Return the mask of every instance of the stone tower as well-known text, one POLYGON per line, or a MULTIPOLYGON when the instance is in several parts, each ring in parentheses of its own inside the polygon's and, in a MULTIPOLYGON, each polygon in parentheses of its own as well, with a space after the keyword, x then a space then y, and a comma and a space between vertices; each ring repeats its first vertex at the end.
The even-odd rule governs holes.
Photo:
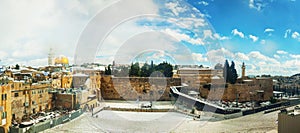
POLYGON ((243 62, 241 69, 242 67, 242 79, 244 79, 246 77, 245 72, 246 66, 245 68, 245 63, 243 62))
POLYGON ((49 67, 50 65, 54 65, 54 55, 53 50, 51 47, 50 50, 48 54, 48 63, 49 67))

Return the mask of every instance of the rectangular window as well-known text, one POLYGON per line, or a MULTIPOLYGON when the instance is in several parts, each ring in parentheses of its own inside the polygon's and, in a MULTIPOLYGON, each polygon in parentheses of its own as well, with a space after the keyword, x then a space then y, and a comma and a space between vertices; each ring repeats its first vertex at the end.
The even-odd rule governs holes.
POLYGON ((14 97, 18 97, 19 95, 19 93, 17 91, 15 94, 14 92, 14 97))
POLYGON ((2 101, 7 100, 7 94, 2 94, 2 101))
POLYGON ((5 119, 6 119, 7 112, 6 114, 6 112, 2 112, 2 117, 0 118, 5 119))

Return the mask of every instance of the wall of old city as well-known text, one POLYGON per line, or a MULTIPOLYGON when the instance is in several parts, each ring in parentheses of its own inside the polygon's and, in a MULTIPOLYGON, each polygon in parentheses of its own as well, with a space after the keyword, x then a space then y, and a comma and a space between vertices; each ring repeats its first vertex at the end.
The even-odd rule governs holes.
POLYGON ((101 80, 101 92, 103 99, 108 100, 135 100, 139 99, 140 100, 170 100, 169 94, 170 90, 170 86, 176 86, 181 85, 181 81, 180 78, 157 78, 129 77, 119 77, 103 76, 101 80))
POLYGON ((211 100, 221 100, 221 99, 225 101, 234 101, 238 100, 239 102, 254 101, 265 101, 270 100, 270 99, 273 95, 273 84, 272 79, 251 79, 251 81, 244 82, 233 84, 212 84, 210 89, 206 88, 205 88, 203 84, 200 88, 200 93, 201 97, 207 98, 211 100))

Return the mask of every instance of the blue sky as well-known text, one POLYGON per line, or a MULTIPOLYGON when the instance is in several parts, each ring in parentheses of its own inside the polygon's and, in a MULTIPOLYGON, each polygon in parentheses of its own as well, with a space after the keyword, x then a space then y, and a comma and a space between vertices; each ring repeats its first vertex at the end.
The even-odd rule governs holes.
MULTIPOLYGON (((195 56, 196 59, 203 58, 196 63, 207 65, 211 67, 215 64, 214 59, 211 59, 212 56, 221 59, 220 54, 221 52, 227 60, 234 60, 239 68, 241 62, 245 62, 248 66, 248 74, 258 75, 261 74, 284 75, 290 75, 299 72, 299 66, 300 64, 298 60, 299 56, 300 28, 298 23, 300 20, 300 16, 297 14, 300 12, 299 5, 299 1, 293 0, 227 0, 206 0, 202 1, 186 0, 192 7, 196 7, 203 15, 207 23, 210 23, 211 28, 213 37, 219 40, 221 47, 217 47, 206 49, 206 51, 201 51, 199 46, 197 45, 182 41, 181 43, 185 43, 194 53, 202 56, 200 57, 195 56), (211 64, 207 63, 209 62, 214 62, 211 64)), ((190 12, 186 11, 182 11, 178 16, 183 18, 189 16, 190 12)), ((177 3, 178 7, 182 6, 184 9, 184 4, 182 5, 170 0, 169 3, 177 3)), ((208 48, 210 44, 205 44, 202 47, 208 48)), ((171 13, 176 7, 172 6, 171 13)), ((204 26, 203 30, 198 33, 200 33, 208 27, 204 26)), ((217 61, 222 63, 222 59, 217 61)), ((187 35, 192 36, 191 34, 185 33, 187 35)), ((184 33, 183 30, 179 33, 184 33)), ((210 42, 215 43, 215 41, 210 42)))
MULTIPOLYGON (((145 0, 141 2, 138 0, 125 0, 127 4, 124 4, 124 11, 140 12, 145 10, 147 15, 141 13, 141 17, 130 20, 126 20, 115 27, 103 41, 102 46, 94 49, 98 49, 96 61, 105 64, 111 63, 118 56, 118 51, 124 51, 124 45, 129 50, 128 57, 142 57, 148 55, 148 59, 161 59, 165 57, 179 64, 203 64, 212 68, 217 62, 224 63, 224 59, 235 60, 238 72, 240 72, 240 63, 245 62, 247 66, 247 73, 253 75, 267 74, 278 75, 291 75, 300 72, 300 54, 299 50, 300 46, 300 23, 299 8, 300 4, 299 0, 178 0, 145 0), (148 37, 144 37, 143 43, 139 42, 143 37, 143 33, 157 31, 169 36, 159 40, 149 38, 156 38, 163 37, 159 34, 152 34, 148 37), (164 49, 156 50, 153 55, 147 51, 138 51, 138 48, 143 47, 150 49, 160 47, 164 49), (126 9, 126 6, 138 4, 140 4, 140 9, 126 9), (146 16, 150 14, 157 15, 165 19, 157 18, 146 16), (142 53, 148 53, 144 55, 139 55, 142 53)), ((56 0, 46 0, 42 2, 38 0, 22 1, 4 0, 0 2, 0 28, 1 46, 0 53, 1 65, 12 65, 17 64, 26 65, 41 66, 47 64, 47 55, 50 48, 54 49, 56 55, 65 55, 69 58, 71 63, 73 63, 76 48, 84 30, 97 15, 109 8, 114 8, 117 4, 122 3, 118 0, 92 0, 88 1, 76 0, 68 0, 64 1, 56 0)), ((105 16, 97 21, 98 25, 106 25, 111 22, 114 18, 122 17, 120 12, 125 13, 120 9, 110 16, 105 16)), ((131 61, 135 59, 128 59, 131 61)))
MULTIPOLYGON (((273 66, 274 72, 268 71, 272 74, 279 74, 288 75, 294 73, 300 69, 294 69, 299 66, 298 60, 299 48, 300 48, 299 41, 300 41, 299 34, 300 29, 299 24, 300 16, 297 14, 300 12, 299 5, 299 1, 293 0, 228 0, 230 1, 212 0, 196 2, 191 0, 189 3, 196 7, 201 11, 207 15, 207 18, 217 33, 221 35, 230 38, 222 41, 223 47, 234 53, 239 52, 247 54, 256 51, 267 57, 277 60, 282 67, 280 68, 273 66), (275 69, 285 69, 288 71, 281 71, 275 69)), ((271 66, 275 64, 265 61, 267 65, 271 66)), ((249 59, 248 63, 258 65, 249 59)), ((260 74, 264 72, 256 71, 260 74)), ((253 60, 257 60, 254 57, 253 60)))
POLYGON ((285 50, 291 53, 297 54, 299 46, 299 38, 297 37, 292 38, 292 34, 299 31, 299 24, 300 16, 296 14, 300 12, 298 1, 280 0, 272 0, 258 1, 262 6, 257 6, 256 0, 254 0, 253 4, 254 6, 252 8, 250 1, 244 0, 234 0, 226 1, 216 0, 212 1, 210 0, 208 1, 197 2, 191 1, 190 3, 201 11, 207 14, 209 16, 207 18, 214 28, 216 32, 222 35, 227 36, 232 38, 228 41, 225 41, 224 44, 233 45, 243 52, 249 52, 255 50, 259 50, 267 55, 271 56, 276 53, 276 50, 285 50), (261 43, 262 40, 269 40, 277 43, 272 44, 273 49, 271 50, 261 51, 262 48, 261 43), (247 39, 232 35, 232 30, 236 29, 241 32, 245 35, 247 39), (255 36, 259 38, 255 43, 249 39, 249 35, 255 36), (287 30, 291 29, 286 38, 284 37, 287 30), (270 29, 270 32, 265 32, 266 29, 270 29), (206 3, 208 4, 201 4, 206 3))

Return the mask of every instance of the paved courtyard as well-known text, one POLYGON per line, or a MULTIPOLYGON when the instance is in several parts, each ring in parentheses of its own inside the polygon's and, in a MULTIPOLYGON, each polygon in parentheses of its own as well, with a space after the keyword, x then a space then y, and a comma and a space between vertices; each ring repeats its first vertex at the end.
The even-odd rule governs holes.
POLYGON ((243 132, 277 132, 277 126, 276 122, 277 118, 277 112, 273 112, 268 114, 259 113, 238 118, 221 121, 214 122, 210 122, 196 121, 191 118, 186 116, 182 114, 171 112, 159 113, 137 112, 130 112, 108 111, 103 111, 97 114, 98 118, 91 116, 91 113, 87 113, 76 119, 63 125, 58 126, 52 129, 46 130, 45 133, 49 133, 56 132, 56 133, 75 132, 79 133, 84 132, 90 133, 91 132, 179 132, 177 133, 186 132, 222 133, 243 132))

